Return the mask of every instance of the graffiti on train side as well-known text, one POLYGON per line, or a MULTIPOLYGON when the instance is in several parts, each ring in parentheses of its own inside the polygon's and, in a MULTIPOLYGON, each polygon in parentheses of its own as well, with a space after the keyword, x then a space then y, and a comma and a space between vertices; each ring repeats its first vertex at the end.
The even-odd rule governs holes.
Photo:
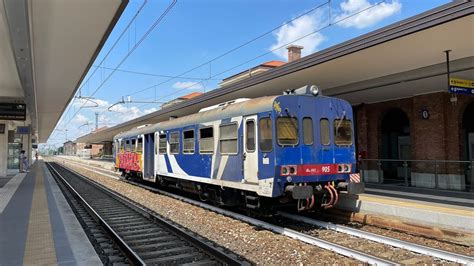
POLYGON ((118 160, 119 168, 134 171, 141 171, 141 154, 136 153, 126 152, 127 153, 122 153, 118 155, 118 160))

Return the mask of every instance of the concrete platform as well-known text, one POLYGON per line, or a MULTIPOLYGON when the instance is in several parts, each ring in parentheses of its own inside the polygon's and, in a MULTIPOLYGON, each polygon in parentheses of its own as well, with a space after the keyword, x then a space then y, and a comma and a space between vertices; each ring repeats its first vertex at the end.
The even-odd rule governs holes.
POLYGON ((434 228, 470 233, 474 232, 474 208, 469 207, 431 202, 429 197, 424 200, 414 200, 392 196, 370 195, 372 194, 353 195, 341 194, 340 200, 337 206, 340 209, 357 213, 368 214, 383 217, 388 220, 397 220, 409 224, 434 228))
POLYGON ((0 190, 0 265, 49 265, 53 264, 70 265, 102 265, 100 260, 78 221, 53 178, 42 161, 37 161, 31 168, 30 172, 18 174, 9 180, 0 190))

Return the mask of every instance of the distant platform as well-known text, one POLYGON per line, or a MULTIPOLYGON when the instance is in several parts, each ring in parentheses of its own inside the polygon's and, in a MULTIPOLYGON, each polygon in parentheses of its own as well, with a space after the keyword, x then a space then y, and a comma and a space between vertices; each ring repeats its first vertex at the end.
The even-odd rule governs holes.
POLYGON ((2 186, 3 178, 0 179, 0 265, 52 265, 56 264, 79 265, 101 265, 102 263, 91 244, 55 181, 42 161, 35 162, 28 173, 20 173, 8 179, 2 186))

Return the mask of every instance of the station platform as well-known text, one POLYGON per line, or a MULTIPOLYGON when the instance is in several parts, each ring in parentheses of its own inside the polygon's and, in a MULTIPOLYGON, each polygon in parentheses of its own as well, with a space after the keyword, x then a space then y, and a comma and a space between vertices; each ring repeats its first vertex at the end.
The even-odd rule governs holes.
POLYGON ((365 193, 361 195, 355 195, 341 194, 340 200, 337 206, 338 209, 350 213, 351 219, 358 222, 407 231, 437 238, 451 240, 465 244, 474 246, 474 208, 457 205, 439 203, 431 201, 431 197, 419 197, 415 200, 397 196, 396 194, 382 195, 377 195, 365 193))
POLYGON ((19 173, 12 177, 4 178, 0 181, 0 265, 50 265, 54 264, 69 265, 102 265, 101 261, 56 183, 43 161, 39 160, 33 164, 28 173, 19 173))

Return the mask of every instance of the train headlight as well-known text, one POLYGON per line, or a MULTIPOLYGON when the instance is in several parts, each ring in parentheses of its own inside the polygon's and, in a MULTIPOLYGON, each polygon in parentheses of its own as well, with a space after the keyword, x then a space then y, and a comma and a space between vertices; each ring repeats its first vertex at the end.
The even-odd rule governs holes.
POLYGON ((290 175, 295 175, 296 173, 296 167, 292 166, 290 166, 289 169, 290 175))
POLYGON ((350 172, 350 168, 349 165, 345 164, 344 167, 344 172, 346 173, 350 172))
POLYGON ((288 175, 289 171, 288 167, 284 166, 282 166, 281 169, 281 174, 284 175, 288 175))

